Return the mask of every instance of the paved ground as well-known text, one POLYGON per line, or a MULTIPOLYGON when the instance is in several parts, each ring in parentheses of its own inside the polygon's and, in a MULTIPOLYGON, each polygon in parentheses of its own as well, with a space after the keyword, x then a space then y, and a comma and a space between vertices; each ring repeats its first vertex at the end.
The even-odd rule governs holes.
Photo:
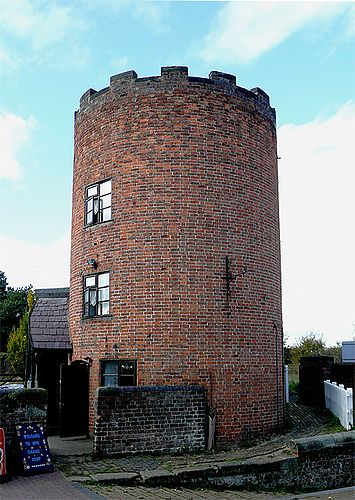
POLYGON ((15 477, 10 481, 0 485, 0 496, 1 500, 63 500, 67 499, 82 500, 90 498, 99 500, 105 498, 87 489, 83 494, 74 484, 67 480, 61 472, 56 470, 55 472, 30 476, 23 476, 15 477))
POLYGON ((190 455, 153 457, 149 456, 135 456, 127 458, 111 458, 96 460, 91 457, 92 441, 87 439, 61 439, 57 437, 49 437, 49 443, 56 467, 56 472, 34 476, 13 478, 10 482, 0 485, 0 500, 52 500, 81 499, 154 500, 201 500, 226 499, 265 500, 280 499, 287 500, 300 499, 355 500, 355 489, 351 488, 303 495, 286 495, 279 493, 260 493, 241 491, 220 491, 165 488, 151 488, 140 486, 122 486, 104 483, 81 483, 80 480, 86 479, 90 476, 109 472, 127 474, 173 470, 180 467, 195 465, 207 465, 217 461, 265 456, 275 457, 285 452, 289 439, 310 436, 323 433, 325 423, 323 417, 315 417, 312 411, 296 403, 291 403, 289 407, 292 424, 290 432, 273 436, 266 441, 256 443, 248 448, 232 448, 228 450, 190 455))
POLYGON ((318 500, 355 500, 355 488, 348 488, 302 495, 284 496, 280 494, 270 494, 241 491, 222 491, 179 489, 157 488, 110 486, 101 486, 94 491, 68 481, 59 471, 55 472, 41 475, 17 478, 7 483, 0 485, 0 499, 5 500, 88 500, 104 500, 108 499, 123 500, 211 500, 229 500, 233 499, 256 500, 294 500, 299 499, 318 500))
POLYGON ((354 500, 355 496, 355 488, 347 488, 314 493, 310 494, 285 496, 281 494, 276 494, 256 493, 244 491, 220 491, 202 490, 180 489, 156 488, 134 487, 124 487, 113 486, 100 489, 100 493, 105 499, 126 500, 200 500, 231 500, 233 499, 238 500, 242 499, 247 500, 294 500, 299 499, 318 500, 354 500))
POLYGON ((115 473, 148 471, 152 471, 157 469, 172 470, 176 468, 188 467, 194 465, 207 465, 216 462, 247 459, 264 456, 273 457, 287 453, 287 445, 291 439, 312 436, 324 433, 326 419, 322 416, 315 416, 312 410, 294 401, 288 405, 291 423, 289 432, 274 435, 265 440, 261 440, 257 442, 250 441, 245 447, 231 447, 227 450, 223 450, 193 454, 187 454, 175 456, 153 456, 143 455, 120 458, 109 458, 96 460, 91 456, 92 441, 84 439, 62 439, 55 437, 49 437, 49 445, 55 460, 56 465, 67 477, 87 477, 93 474, 109 472, 115 473))

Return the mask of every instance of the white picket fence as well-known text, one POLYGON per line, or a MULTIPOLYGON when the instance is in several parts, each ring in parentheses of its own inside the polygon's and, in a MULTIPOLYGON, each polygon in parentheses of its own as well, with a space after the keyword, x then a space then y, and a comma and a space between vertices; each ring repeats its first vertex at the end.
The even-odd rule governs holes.
POLYGON ((338 384, 329 380, 324 380, 325 402, 326 408, 339 418, 341 425, 347 430, 353 429, 353 393, 352 388, 345 389, 343 384, 338 384))

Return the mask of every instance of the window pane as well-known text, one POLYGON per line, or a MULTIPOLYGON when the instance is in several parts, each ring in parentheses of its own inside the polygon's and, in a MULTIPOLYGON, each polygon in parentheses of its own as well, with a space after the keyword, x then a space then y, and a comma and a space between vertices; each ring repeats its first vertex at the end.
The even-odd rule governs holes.
POLYGON ((102 196, 106 194, 111 193, 111 180, 105 182, 101 184, 100 185, 100 195, 102 196))
POLYGON ((109 375, 116 374, 117 376, 118 372, 118 361, 105 361, 103 364, 103 371, 105 375, 111 374, 109 375))
POLYGON ((98 286, 99 288, 104 287, 109 285, 109 273, 103 273, 98 275, 98 286))
POLYGON ((93 210, 93 198, 90 198, 87 202, 86 207, 87 205, 87 212, 89 212, 93 210))
POLYGON ((101 199, 102 204, 101 205, 102 208, 106 208, 111 206, 111 194, 110 194, 103 196, 101 199))
POLYGON ((108 302, 103 302, 99 304, 99 309, 98 314, 101 315, 108 315, 109 313, 109 302, 107 301, 108 302))
POLYGON ((99 292, 98 298, 99 302, 108 301, 109 299, 109 287, 104 287, 106 288, 101 288, 97 291, 99 292))
POLYGON ((93 207, 94 214, 97 214, 99 211, 99 200, 98 198, 94 198, 93 201, 93 205, 94 209, 93 207))
POLYGON ((102 222, 107 221, 111 219, 111 208, 107 208, 102 211, 102 222))
POLYGON ((85 278, 85 288, 91 287, 95 286, 95 276, 89 276, 85 278))
POLYGON ((110 376, 104 375, 103 380, 105 388, 106 387, 116 387, 117 385, 117 376, 110 376))
POLYGON ((88 213, 87 212, 86 223, 87 224, 92 224, 93 222, 93 213, 92 211, 88 213))
POLYGON ((89 302, 90 300, 90 305, 95 306, 97 302, 97 293, 96 289, 91 289, 90 292, 90 297, 89 302))
POLYGON ((134 372, 134 363, 128 361, 121 364, 121 375, 132 375, 134 372))
POLYGON ((96 306, 95 306, 90 303, 89 302, 88 309, 88 316, 91 317, 96 316, 96 312, 97 310, 96 306))
POLYGON ((124 361, 120 361, 120 367, 119 365, 120 370, 119 375, 119 385, 122 386, 129 386, 136 385, 136 363, 133 361, 126 360, 124 361))
POLYGON ((89 187, 87 190, 87 198, 89 198, 95 195, 97 195, 97 190, 98 186, 96 184, 95 186, 89 187))

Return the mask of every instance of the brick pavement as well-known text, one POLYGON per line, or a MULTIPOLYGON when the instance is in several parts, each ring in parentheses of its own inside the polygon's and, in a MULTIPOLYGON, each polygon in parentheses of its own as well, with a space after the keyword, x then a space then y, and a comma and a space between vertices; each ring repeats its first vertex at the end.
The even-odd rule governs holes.
POLYGON ((126 487, 122 487, 113 485, 100 487, 99 491, 107 500, 195 500, 236 500, 240 499, 249 500, 274 500, 278 498, 276 495, 262 493, 264 494, 242 491, 223 491, 199 490, 194 490, 185 488, 177 489, 168 488, 126 487))
POLYGON ((29 476, 23 476, 13 477, 11 481, 4 483, 0 485, 0 496, 1 500, 64 500, 68 499, 75 500, 82 500, 90 498, 98 500, 105 498, 98 494, 85 488, 73 486, 75 485, 67 480, 61 472, 56 470, 52 473, 40 474, 29 476))
MULTIPOLYGON (((354 500, 355 496, 355 487, 296 495, 296 494, 284 496, 282 493, 262 493, 243 491, 221 491, 181 489, 161 488, 133 487, 125 487, 113 485, 99 486, 100 493, 106 500, 203 500, 236 500, 240 499, 247 500, 330 500, 354 500)), ((92 488, 98 489, 97 485, 92 488)))

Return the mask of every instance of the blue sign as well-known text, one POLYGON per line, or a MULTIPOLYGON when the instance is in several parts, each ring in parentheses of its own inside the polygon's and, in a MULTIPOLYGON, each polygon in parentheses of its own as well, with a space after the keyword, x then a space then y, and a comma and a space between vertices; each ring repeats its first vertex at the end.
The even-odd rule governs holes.
POLYGON ((17 435, 21 453, 21 457, 25 474, 32 474, 38 472, 53 472, 53 464, 47 440, 44 434, 44 429, 43 425, 35 423, 23 424, 16 426, 17 435))

